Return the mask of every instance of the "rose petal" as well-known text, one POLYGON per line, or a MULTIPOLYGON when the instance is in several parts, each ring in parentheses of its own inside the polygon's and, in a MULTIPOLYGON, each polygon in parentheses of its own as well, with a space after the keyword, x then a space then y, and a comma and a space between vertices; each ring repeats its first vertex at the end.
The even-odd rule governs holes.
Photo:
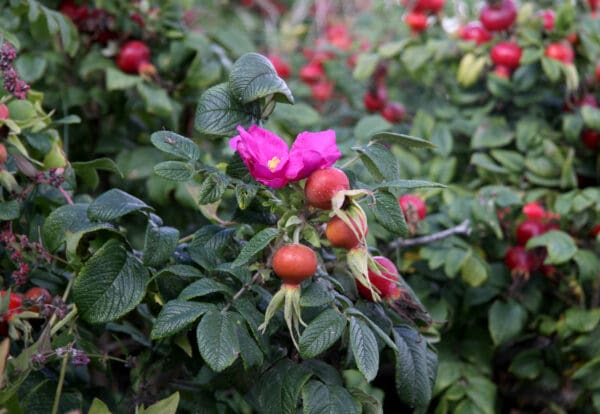
POLYGON ((335 131, 331 130, 317 132, 303 132, 298 135, 290 151, 289 162, 287 168, 286 177, 292 181, 300 180, 307 177, 316 170, 329 167, 335 163, 342 155, 336 145, 336 140, 335 131))

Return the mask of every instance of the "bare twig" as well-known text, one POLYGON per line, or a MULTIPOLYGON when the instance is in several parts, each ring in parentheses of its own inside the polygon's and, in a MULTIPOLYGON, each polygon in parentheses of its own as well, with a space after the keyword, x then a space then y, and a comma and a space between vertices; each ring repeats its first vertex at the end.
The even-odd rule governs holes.
POLYGON ((393 241, 387 246, 390 251, 397 248, 426 244, 441 240, 450 236, 460 234, 469 235, 471 232, 471 222, 467 219, 458 225, 436 233, 425 236, 408 239, 399 238, 393 241))
POLYGON ((240 289, 232 298, 222 310, 221 312, 224 313, 228 311, 234 302, 240 298, 250 287, 260 279, 261 279, 261 274, 260 272, 256 272, 251 280, 243 285, 240 289))

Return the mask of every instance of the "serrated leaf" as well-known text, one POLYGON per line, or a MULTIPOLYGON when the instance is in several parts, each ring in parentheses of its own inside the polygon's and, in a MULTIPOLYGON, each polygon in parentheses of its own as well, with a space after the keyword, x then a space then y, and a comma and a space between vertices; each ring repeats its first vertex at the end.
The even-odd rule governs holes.
POLYGON ((149 279, 148 271, 118 240, 112 239, 106 243, 84 264, 77 277, 74 287, 74 301, 83 319, 91 323, 102 323, 115 320, 132 310, 143 298, 146 292, 146 285, 149 279))
POLYGON ((232 264, 232 267, 239 267, 249 262, 253 256, 263 251, 266 246, 279 235, 279 231, 274 228, 265 228, 255 235, 248 242, 243 248, 238 256, 232 264))
POLYGON ((151 334, 151 339, 158 339, 173 335, 187 328, 201 316, 207 312, 214 309, 214 305, 207 303, 192 302, 180 300, 173 300, 166 303, 159 314, 152 329, 151 334))
POLYGON ((237 135, 237 126, 241 125, 245 127, 251 124, 254 119, 254 114, 252 108, 247 105, 243 105, 238 101, 230 90, 227 84, 219 84, 208 89, 200 97, 196 112, 195 123, 195 127, 200 133, 212 136, 217 136, 232 137, 237 135))
POLYGON ((8 221, 13 220, 19 217, 20 213, 20 206, 18 201, 14 200, 4 202, 0 202, 0 221, 8 221))
POLYGON ((375 218, 385 229, 397 235, 404 237, 408 234, 408 228, 397 198, 389 192, 380 190, 374 194, 375 200, 375 205, 372 207, 375 218))
POLYGON ((359 120, 354 129, 354 134, 357 139, 362 140, 366 140, 376 134, 380 132, 386 131, 392 128, 392 124, 386 121, 382 116, 378 115, 370 115, 364 117, 359 120))
POLYGON ((141 200, 119 189, 111 189, 101 195, 89 205, 87 212, 88 216, 91 220, 102 221, 108 221, 116 219, 132 212, 141 210, 148 211, 152 211, 153 209, 141 200))
POLYGON ((180 399, 179 392, 175 392, 170 396, 155 403, 147 408, 141 408, 138 414, 176 414, 180 399))
POLYGON ((546 247, 548 255, 544 263, 547 264, 562 264, 574 257, 578 250, 573 238, 568 234, 559 230, 553 230, 543 234, 543 235, 531 238, 527 243, 526 248, 529 249, 540 246, 546 247))
POLYGON ((501 117, 486 118, 476 130, 471 141, 471 147, 472 149, 501 147, 510 143, 514 138, 514 133, 507 123, 505 119, 501 117))
POLYGON ((424 148, 436 148, 435 144, 431 142, 418 137, 398 133, 386 132, 380 132, 373 135, 372 138, 374 140, 389 140, 395 143, 401 144, 407 147, 424 148))
POLYGON ((210 278, 203 278, 194 282, 185 288, 179 295, 178 300, 187 300, 215 293, 224 293, 229 295, 233 294, 230 288, 222 283, 210 278))
POLYGON ((488 270, 487 268, 481 259, 473 254, 470 254, 464 261, 461 267, 461 273, 463 280, 473 287, 479 286, 487 280, 488 276, 488 270))
POLYGON ((244 210, 249 207, 250 204, 255 197, 258 191, 258 187, 254 185, 240 184, 235 187, 235 193, 237 202, 240 209, 244 210))
POLYGON ((336 342, 342 334, 346 326, 347 319, 335 309, 328 309, 323 312, 309 324, 303 332, 299 340, 299 347, 300 353, 303 358, 311 358, 315 357, 326 350, 336 342))
POLYGON ((166 161, 155 165, 153 169, 156 174, 161 177, 172 181, 183 182, 189 181, 194 175, 195 171, 192 165, 186 162, 174 161, 166 161))
POLYGON ((89 220, 87 213, 89 205, 76 203, 72 205, 64 205, 55 210, 49 215, 44 223, 43 230, 43 234, 44 244, 47 249, 52 252, 59 248, 65 241, 69 240, 67 248, 72 254, 76 251, 78 243, 84 234, 101 230, 116 232, 113 226, 107 223, 103 223, 93 222, 89 220))
POLYGON ((432 396, 433 384, 431 381, 429 363, 427 352, 427 341, 415 330, 409 327, 403 326, 398 326, 393 329, 395 343, 398 349, 396 356, 396 390, 401 400, 412 407, 422 407, 427 406, 432 396))
POLYGON ((361 154, 360 159, 371 174, 377 181, 386 180, 390 181, 398 179, 399 171, 398 161, 388 148, 381 144, 376 143, 363 147, 355 147, 354 150, 361 154))
POLYGON ((245 369, 247 370, 252 367, 259 367, 263 364, 264 358, 263 354, 256 342, 249 333, 245 326, 238 326, 237 331, 238 339, 240 346, 240 355, 244 364, 245 369))
POLYGON ((157 266, 167 261, 171 258, 177 247, 180 233, 177 229, 165 226, 157 227, 150 223, 149 222, 146 229, 143 253, 143 263, 148 266, 157 266))
POLYGON ((360 414, 360 407, 345 388, 341 386, 333 384, 325 384, 319 381, 311 380, 302 388, 303 407, 304 405, 303 414, 360 414))
POLYGON ((123 175, 115 162, 109 158, 101 158, 96 160, 81 162, 72 162, 71 165, 75 171, 76 174, 81 177, 81 178, 85 184, 92 188, 96 188, 99 183, 99 178, 97 172, 99 170, 112 172, 118 174, 122 179, 123 175))
POLYGON ((318 307, 326 305, 334 301, 333 295, 325 285, 325 284, 320 281, 320 279, 316 279, 306 288, 303 287, 300 300, 301 307, 318 307))
POLYGON ((224 313, 214 310, 208 312, 202 319, 197 328, 196 334, 200 353, 202 357, 210 367, 212 369, 217 372, 221 372, 231 365, 237 358, 240 352, 235 323, 231 313, 224 313))
POLYGON ((88 414, 111 414, 111 412, 106 404, 102 401, 95 397, 88 411, 88 414))
POLYGON ((287 359, 283 359, 261 375, 252 391, 256 398, 260 412, 268 413, 297 414, 298 399, 303 386, 311 378, 311 372, 304 367, 287 359), (277 383, 277 387, 272 386, 277 383))
POLYGON ((496 300, 489 309, 488 316, 488 326, 492 339, 497 346, 513 338, 520 333, 524 326, 526 320, 527 314, 524 308, 519 304, 513 300, 506 302, 496 300))
POLYGON ((200 186, 198 197, 198 203, 201 205, 210 204, 220 200, 224 193, 230 180, 226 175, 219 173, 211 173, 205 178, 200 186))
POLYGON ((284 80, 278 76, 273 64, 266 57, 256 53, 246 53, 236 61, 231 69, 229 77, 229 83, 231 90, 236 97, 244 104, 275 94, 280 95, 284 98, 292 105, 294 101, 292 94, 284 80))
POLYGON ((376 338, 367 324, 361 319, 355 317, 351 317, 349 322, 350 334, 350 346, 356 362, 357 367, 369 382, 373 380, 377 374, 379 366, 379 351, 376 338))
POLYGON ((199 147, 190 139, 182 136, 170 131, 159 131, 153 133, 150 138, 153 145, 160 150, 164 152, 186 160, 195 161, 199 159, 201 153, 199 147))
POLYGON ((318 112, 310 106, 304 103, 297 103, 292 106, 290 105, 278 105, 273 113, 273 117, 279 120, 280 119, 288 123, 296 124, 302 127, 308 127, 317 124, 321 119, 319 112, 318 112))

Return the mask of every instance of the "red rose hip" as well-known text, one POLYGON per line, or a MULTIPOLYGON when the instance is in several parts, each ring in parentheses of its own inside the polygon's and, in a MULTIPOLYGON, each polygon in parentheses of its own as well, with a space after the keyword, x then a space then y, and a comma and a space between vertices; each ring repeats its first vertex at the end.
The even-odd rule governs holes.
POLYGON ((317 270, 317 257, 314 251, 305 245, 299 244, 290 244, 282 247, 276 251, 273 257, 272 264, 273 270, 278 277, 286 284, 291 285, 297 285, 313 275, 317 270))
POLYGON ((305 198, 308 205, 321 209, 329 210, 332 206, 331 201, 337 192, 350 189, 348 177, 343 171, 333 167, 327 168, 315 171, 308 177, 304 188, 305 198))

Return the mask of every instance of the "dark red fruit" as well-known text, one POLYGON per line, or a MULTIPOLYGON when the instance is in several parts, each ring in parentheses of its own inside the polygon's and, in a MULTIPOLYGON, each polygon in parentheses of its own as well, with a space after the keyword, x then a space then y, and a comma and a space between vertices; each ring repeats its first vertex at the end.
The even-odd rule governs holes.
MULTIPOLYGON (((52 296, 47 289, 39 287, 33 287, 28 290, 24 295, 23 299, 29 301, 30 303, 39 305, 48 304, 52 302, 52 296)), ((29 309, 34 312, 39 312, 40 309, 39 306, 33 306, 29 309)))
POLYGON ((146 44, 140 41, 132 40, 123 45, 116 59, 117 66, 125 73, 133 73, 137 74, 141 65, 150 61, 150 51, 146 44))
POLYGON ((363 102, 367 110, 373 112, 377 111, 381 111, 385 106, 387 102, 387 91, 384 86, 380 86, 373 90, 368 90, 363 97, 363 102))
POLYGON ((581 138, 584 145, 591 150, 594 151, 598 150, 600 141, 600 132, 593 130, 583 130, 581 134, 581 138))
POLYGON ((428 24, 428 16, 420 12, 414 11, 407 14, 405 18, 406 23, 410 28, 414 32, 419 33, 423 31, 427 28, 428 24))
POLYGON ((517 243, 521 246, 525 246, 532 237, 536 237, 543 234, 547 231, 547 227, 543 222, 535 220, 526 220, 519 224, 516 230, 516 235, 517 243))
MULTIPOLYGON (((388 258, 381 256, 377 256, 372 258, 385 269, 380 273, 370 269, 368 271, 368 278, 374 289, 376 289, 383 300, 392 300, 396 299, 401 295, 402 291, 398 285, 399 277, 399 273, 393 262, 388 258)), ((368 287, 364 285, 357 280, 356 284, 359 294, 364 298, 370 301, 375 301, 371 291, 368 287)))
POLYGON ((415 217, 418 221, 423 220, 426 216, 426 205, 422 198, 414 195, 407 194, 399 197, 399 203, 402 210, 405 216, 409 221, 411 217, 415 217))
POLYGON ((342 170, 332 167, 314 171, 307 179, 304 190, 306 202, 310 206, 326 210, 331 209, 331 200, 339 191, 348 190, 350 187, 348 178, 342 170))
POLYGON ((401 103, 397 102, 388 102, 382 110, 381 115, 388 121, 392 123, 398 122, 402 120, 406 117, 406 108, 401 103))
POLYGON ((9 110, 6 104, 2 103, 0 103, 0 120, 4 120, 9 119, 9 110))
POLYGON ((59 11, 64 15, 68 17, 76 24, 88 17, 88 10, 87 6, 83 4, 79 6, 72 0, 66 0, 61 2, 59 7, 59 11))
POLYGON ((544 29, 547 31, 550 31, 554 29, 555 21, 555 12, 550 9, 546 9, 548 10, 543 10, 538 13, 538 14, 542 20, 544 29))
POLYGON ((498 31, 505 30, 511 27, 517 18, 517 8, 512 0, 502 0, 498 5, 494 6, 487 4, 482 8, 480 15, 480 21, 487 30, 492 31, 498 31))
MULTIPOLYGON (((0 315, 0 322, 5 321, 10 321, 14 315, 22 312, 21 306, 23 298, 21 294, 15 293, 11 293, 8 308, 5 314, 0 315)), ((0 291, 0 296, 4 297, 7 294, 5 290, 0 291)))
POLYGON ((402 2, 404 6, 410 7, 412 11, 421 12, 428 12, 437 13, 444 7, 445 0, 403 0, 402 2))
POLYGON ((3 143, 0 143, 0 165, 3 165, 6 161, 8 157, 7 149, 3 143))
POLYGON ((326 37, 329 43, 338 48, 346 51, 352 48, 352 38, 350 34, 346 25, 342 23, 334 24, 327 28, 326 33, 326 37))
POLYGON ((365 238, 369 230, 366 222, 362 222, 356 223, 354 220, 356 233, 353 229, 344 222, 341 218, 334 216, 328 223, 326 227, 326 237, 333 247, 337 247, 344 248, 349 250, 357 246, 360 242, 360 238, 365 238))
POLYGON ((596 65, 595 71, 595 75, 596 81, 600 83, 600 63, 599 61, 596 65))
POLYGON ((532 202, 523 206, 522 210, 528 220, 540 220, 546 218, 547 214, 546 210, 541 205, 536 202, 532 202))
POLYGON ((558 42, 556 43, 552 43, 547 46, 545 50, 545 56, 552 59, 560 61, 566 64, 574 63, 575 54, 570 44, 566 42, 558 42))
POLYGON ((272 54, 267 57, 273 65, 279 77, 284 79, 288 78, 291 74, 291 69, 288 63, 282 58, 278 55, 272 54))
POLYGON ((533 269, 536 265, 536 259, 533 254, 528 251, 522 246, 511 246, 507 251, 504 258, 504 262, 509 269, 513 273, 528 275, 533 269))
POLYGON ((592 233, 591 231, 593 237, 596 238, 600 233, 600 224, 596 224, 592 229, 592 233))
POLYGON ((321 79, 325 76, 325 72, 322 65, 316 62, 311 62, 300 69, 299 75, 301 79, 306 83, 314 83, 321 79))
POLYGON ((505 66, 511 69, 515 69, 519 66, 522 53, 522 49, 515 43, 509 42, 501 42, 492 47, 490 54, 492 60, 496 65, 500 65, 505 66))
POLYGON ((301 244, 290 244, 282 247, 273 255, 272 266, 275 273, 285 284, 296 285, 310 277, 317 271, 317 257, 314 251, 310 248, 301 244))
POLYGON ((334 82, 324 79, 322 79, 311 85, 311 90, 313 98, 318 101, 327 101, 331 96, 333 92, 334 88, 334 82))
POLYGON ((461 29, 460 34, 461 39, 467 41, 474 41, 478 45, 485 43, 491 40, 493 35, 483 27, 480 22, 470 22, 465 26, 461 29))

